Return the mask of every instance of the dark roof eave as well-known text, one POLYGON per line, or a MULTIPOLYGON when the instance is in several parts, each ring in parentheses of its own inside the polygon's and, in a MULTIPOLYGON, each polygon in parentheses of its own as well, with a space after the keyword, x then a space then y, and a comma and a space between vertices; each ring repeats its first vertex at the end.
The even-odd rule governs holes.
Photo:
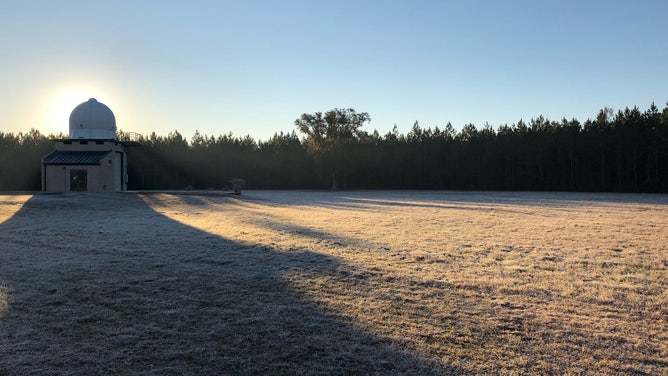
POLYGON ((139 142, 133 141, 124 141, 112 139, 82 139, 84 138, 74 139, 67 138, 65 139, 53 139, 53 141, 58 142, 65 142, 84 141, 95 142, 97 141, 112 142, 123 145, 124 146, 139 146, 140 144, 139 142))
POLYGON ((46 155, 42 159, 44 165, 100 165, 102 159, 108 155, 112 151, 61 151, 57 150, 46 155))

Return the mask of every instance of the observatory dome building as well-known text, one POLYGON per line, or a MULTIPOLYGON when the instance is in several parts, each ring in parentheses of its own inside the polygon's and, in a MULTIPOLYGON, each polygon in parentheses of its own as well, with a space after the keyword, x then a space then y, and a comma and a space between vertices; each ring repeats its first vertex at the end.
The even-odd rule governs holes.
POLYGON ((96 99, 92 98, 85 102, 80 104, 71 112, 69 120, 69 134, 71 139, 103 139, 110 140, 116 138, 116 123, 114 114, 107 106, 99 102, 96 99))
POLYGON ((123 191, 127 189, 127 161, 126 144, 116 139, 116 123, 114 114, 107 106, 93 98, 75 107, 69 118, 69 139, 55 141, 55 150, 42 158, 42 191, 49 192, 110 192, 123 191))

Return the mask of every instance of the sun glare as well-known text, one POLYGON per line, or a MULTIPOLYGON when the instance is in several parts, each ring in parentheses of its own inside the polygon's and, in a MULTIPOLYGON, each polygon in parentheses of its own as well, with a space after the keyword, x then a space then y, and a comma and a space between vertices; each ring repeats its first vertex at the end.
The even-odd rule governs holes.
POLYGON ((62 133, 66 135, 69 133, 69 117, 73 109, 78 105, 86 101, 90 98, 100 98, 94 94, 94 90, 84 89, 67 89, 55 93, 51 98, 50 102, 51 106, 50 127, 53 133, 62 133))

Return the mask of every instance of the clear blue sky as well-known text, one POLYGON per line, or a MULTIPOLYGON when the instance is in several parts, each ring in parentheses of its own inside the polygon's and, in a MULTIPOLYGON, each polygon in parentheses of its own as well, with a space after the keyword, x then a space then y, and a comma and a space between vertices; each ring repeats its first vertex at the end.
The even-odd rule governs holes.
POLYGON ((593 117, 604 106, 620 109, 637 105, 644 111, 653 101, 662 109, 668 99, 668 1, 589 1, 585 0, 467 1, 318 0, 304 1, 153 1, 131 0, 100 1, 0 0, 0 131, 17 133, 34 127, 44 133, 67 132, 68 114, 75 106, 93 96, 114 110, 119 130, 166 135, 176 129, 189 139, 196 130, 208 135, 232 134, 265 140, 278 131, 289 132, 295 129, 293 122, 302 114, 347 107, 370 113, 372 122, 363 129, 387 134, 396 123, 400 132, 407 133, 416 119, 422 127, 441 127, 449 121, 458 129, 470 122, 477 126, 511 124, 541 115, 554 120, 574 117, 582 121, 593 117))

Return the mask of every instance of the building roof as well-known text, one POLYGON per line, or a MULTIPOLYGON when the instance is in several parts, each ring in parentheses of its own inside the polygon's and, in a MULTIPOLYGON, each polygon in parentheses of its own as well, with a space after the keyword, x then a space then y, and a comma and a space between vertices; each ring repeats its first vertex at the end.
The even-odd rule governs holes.
POLYGON ((49 165, 91 165, 100 164, 101 159, 105 157, 111 151, 57 151, 52 152, 44 157, 44 164, 49 165))

